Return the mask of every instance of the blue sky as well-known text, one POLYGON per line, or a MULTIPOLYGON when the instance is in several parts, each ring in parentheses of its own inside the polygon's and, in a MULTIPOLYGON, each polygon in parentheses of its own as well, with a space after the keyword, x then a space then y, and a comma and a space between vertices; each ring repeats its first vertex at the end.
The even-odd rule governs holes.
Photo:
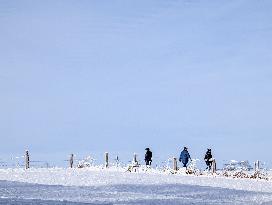
POLYGON ((107 151, 125 154, 136 152, 143 154, 145 146, 151 147, 156 157, 164 158, 178 154, 184 145, 188 146, 192 156, 201 158, 208 147, 213 149, 215 157, 220 161, 231 159, 242 159, 270 161, 272 113, 272 37, 272 2, 268 0, 258 1, 235 0, 225 1, 201 1, 197 0, 171 1, 97 1, 10 1, 2 0, 0 4, 0 140, 0 156, 23 152, 26 148, 37 154, 81 152, 100 153, 107 151))

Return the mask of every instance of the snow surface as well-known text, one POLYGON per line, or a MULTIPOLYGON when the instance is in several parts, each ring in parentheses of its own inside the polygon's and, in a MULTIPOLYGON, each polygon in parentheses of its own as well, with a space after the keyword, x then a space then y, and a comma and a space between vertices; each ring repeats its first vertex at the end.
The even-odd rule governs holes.
POLYGON ((97 168, 75 169, 51 168, 53 169, 32 169, 28 170, 20 169, 0 169, 0 204, 66 204, 70 205, 86 203, 93 204, 272 204, 272 181, 249 179, 235 179, 222 177, 206 176, 173 175, 160 172, 155 170, 143 172, 130 173, 121 168, 115 168, 105 169, 97 168))

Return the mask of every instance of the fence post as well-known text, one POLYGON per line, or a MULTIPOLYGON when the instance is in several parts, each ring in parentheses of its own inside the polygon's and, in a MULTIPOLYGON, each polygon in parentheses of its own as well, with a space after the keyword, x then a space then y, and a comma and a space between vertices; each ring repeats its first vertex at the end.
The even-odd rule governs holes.
POLYGON ((116 166, 119 167, 119 156, 117 154, 116 159, 116 166))
POLYGON ((108 168, 109 166, 109 153, 107 152, 105 152, 105 167, 108 168))
POLYGON ((260 167, 260 161, 258 160, 254 163, 255 167, 254 166, 255 170, 255 171, 259 171, 260 167))
POLYGON ((137 155, 135 152, 133 156, 132 167, 133 165, 132 170, 135 172, 137 172, 139 165, 139 163, 137 159, 137 155))
POLYGON ((136 152, 135 154, 134 152, 133 163, 136 165, 138 165, 137 156, 136 152))
POLYGON ((73 168, 74 158, 74 154, 71 154, 69 162, 70 168, 73 168))
POLYGON ((214 158, 212 161, 212 173, 216 173, 216 162, 214 158))
POLYGON ((26 150, 25 155, 25 169, 29 169, 30 168, 30 164, 29 163, 30 159, 28 150, 26 150))
POLYGON ((175 156, 173 159, 173 170, 176 171, 178 170, 177 165, 177 158, 175 156))

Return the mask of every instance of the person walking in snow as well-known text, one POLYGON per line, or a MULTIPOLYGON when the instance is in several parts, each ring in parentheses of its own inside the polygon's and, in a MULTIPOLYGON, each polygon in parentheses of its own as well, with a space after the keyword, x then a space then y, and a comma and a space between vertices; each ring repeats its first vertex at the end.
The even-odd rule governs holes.
POLYGON ((183 167, 187 167, 187 162, 188 164, 189 159, 191 159, 190 155, 188 151, 188 148, 186 147, 185 146, 183 150, 180 154, 179 161, 183 163, 183 167))
POLYGON ((211 149, 207 149, 207 151, 205 155, 204 159, 206 163, 208 171, 209 170, 211 170, 212 162, 212 158, 211 149))
POLYGON ((149 148, 144 149, 146 150, 145 157, 146 166, 147 165, 151 165, 152 159, 152 153, 149 148))

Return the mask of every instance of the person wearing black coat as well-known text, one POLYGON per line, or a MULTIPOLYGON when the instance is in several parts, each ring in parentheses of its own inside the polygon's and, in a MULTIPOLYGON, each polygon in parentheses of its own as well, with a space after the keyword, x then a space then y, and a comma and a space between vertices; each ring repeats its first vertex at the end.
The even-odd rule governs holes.
POLYGON ((152 153, 149 148, 144 149, 146 150, 145 157, 146 166, 147 165, 151 165, 152 159, 152 153))
POLYGON ((211 170, 212 162, 212 158, 211 149, 207 149, 207 151, 204 158, 205 161, 207 166, 207 169, 211 170))

